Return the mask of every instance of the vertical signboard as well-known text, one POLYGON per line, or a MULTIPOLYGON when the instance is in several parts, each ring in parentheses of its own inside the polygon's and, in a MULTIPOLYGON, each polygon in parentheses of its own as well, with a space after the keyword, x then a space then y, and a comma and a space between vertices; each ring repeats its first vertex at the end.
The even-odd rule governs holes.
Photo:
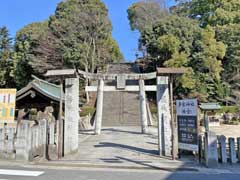
POLYGON ((177 100, 176 102, 177 112, 178 132, 178 143, 179 149, 194 151, 198 151, 198 124, 197 103, 197 99, 187 99, 183 100, 177 100))
POLYGON ((16 96, 16 89, 0 89, 0 123, 13 123, 14 121, 15 114, 16 96))

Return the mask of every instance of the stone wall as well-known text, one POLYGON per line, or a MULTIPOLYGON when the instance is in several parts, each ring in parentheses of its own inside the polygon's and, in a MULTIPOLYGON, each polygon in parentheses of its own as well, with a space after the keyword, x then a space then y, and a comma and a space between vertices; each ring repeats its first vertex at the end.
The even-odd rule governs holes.
POLYGON ((15 157, 16 157, 14 152, 15 148, 14 143, 14 137, 16 130, 15 128, 9 128, 7 129, 0 129, 0 158, 3 159, 15 159, 15 157))
POLYGON ((52 108, 47 106, 44 112, 38 112, 38 117, 35 122, 31 121, 23 120, 19 121, 16 128, 4 127, 6 128, 0 128, 0 159, 8 159, 15 160, 30 161, 37 157, 52 160, 57 159, 57 141, 56 122, 52 115, 52 108))
POLYGON ((200 162, 204 163, 206 166, 211 168, 216 167, 220 164, 228 164, 226 163, 233 164, 240 163, 240 137, 238 138, 226 138, 226 137, 222 135, 217 137, 215 133, 210 131, 211 132, 206 132, 205 134, 200 136, 199 151, 199 158, 200 162))

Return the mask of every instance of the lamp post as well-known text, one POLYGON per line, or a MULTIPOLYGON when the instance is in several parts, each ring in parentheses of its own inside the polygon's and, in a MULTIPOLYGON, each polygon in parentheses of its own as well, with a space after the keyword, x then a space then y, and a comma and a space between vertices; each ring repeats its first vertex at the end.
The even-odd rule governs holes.
POLYGON ((205 131, 208 132, 209 132, 209 122, 207 112, 210 111, 220 110, 221 108, 221 106, 217 103, 202 103, 200 104, 200 108, 204 113, 204 123, 205 131))

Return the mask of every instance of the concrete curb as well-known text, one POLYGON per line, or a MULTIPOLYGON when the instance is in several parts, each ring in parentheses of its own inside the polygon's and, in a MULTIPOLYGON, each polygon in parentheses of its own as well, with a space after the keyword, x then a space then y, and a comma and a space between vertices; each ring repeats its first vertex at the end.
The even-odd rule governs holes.
POLYGON ((180 171, 184 171, 199 172, 200 167, 196 167, 184 166, 186 167, 166 165, 162 164, 158 165, 153 165, 149 164, 144 166, 140 166, 122 165, 111 165, 101 164, 81 163, 71 163, 44 161, 36 162, 16 161, 8 161, 0 160, 0 166, 21 167, 35 168, 39 167, 44 168, 68 168, 85 168, 90 169, 88 168, 99 169, 109 169, 128 170, 158 170, 171 172, 180 171))
POLYGON ((77 168, 97 168, 102 169, 106 168, 115 169, 119 169, 128 170, 126 169, 133 170, 159 170, 172 172, 179 171, 186 171, 197 172, 200 170, 196 167, 179 167, 161 166, 148 165, 150 166, 126 166, 113 165, 95 164, 86 164, 80 163, 82 164, 72 163, 60 163, 42 162, 34 162, 36 163, 31 163, 31 165, 34 165, 46 167, 52 167, 59 168, 57 167, 65 168, 63 167, 70 168, 68 167, 77 168))

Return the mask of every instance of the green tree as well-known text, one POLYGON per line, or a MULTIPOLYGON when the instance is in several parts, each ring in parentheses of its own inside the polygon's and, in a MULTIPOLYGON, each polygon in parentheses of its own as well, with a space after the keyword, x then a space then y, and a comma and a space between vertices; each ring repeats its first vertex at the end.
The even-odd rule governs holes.
POLYGON ((204 27, 208 25, 214 26, 218 25, 235 24, 239 24, 240 22, 240 2, 237 0, 192 0, 190 1, 185 2, 187 1, 180 2, 174 9, 173 7, 173 12, 175 12, 179 14, 180 15, 187 15, 187 16, 192 18, 197 19, 200 21, 200 25, 204 27))
POLYGON ((137 30, 140 32, 142 32, 147 29, 150 28, 160 19, 166 16, 168 13, 167 9, 165 5, 165 1, 163 0, 142 0, 140 1, 135 3, 130 6, 127 11, 128 13, 128 17, 130 24, 131 29, 133 30, 137 30))
MULTIPOLYGON (((240 1, 238 0, 192 0, 187 2, 180 2, 176 7, 172 8, 172 12, 182 16, 187 16, 198 20, 200 26, 204 27, 208 26, 212 26, 216 33, 216 39, 223 42, 226 47, 226 54, 222 62, 224 71, 222 73, 223 80, 231 85, 233 91, 236 91, 233 89, 238 88, 235 84, 240 83, 240 47, 239 45, 240 35, 239 31, 240 27, 240 1)), ((240 99, 240 97, 237 98, 240 99)))
MULTIPOLYGON (((18 88, 25 86, 31 79, 31 75, 33 74, 37 74, 37 69, 40 71, 42 69, 40 68, 35 68, 34 64, 39 61, 38 57, 39 53, 36 52, 36 50, 39 46, 39 41, 46 32, 47 28, 47 24, 46 22, 44 23, 33 23, 26 26, 24 28, 17 32, 16 37, 14 49, 15 49, 14 57, 15 67, 15 77, 18 88), (33 70, 35 69, 36 71, 33 70)), ((44 63, 43 61, 39 63, 44 63)))
POLYGON ((0 87, 3 88, 7 88, 14 87, 14 82, 12 74, 13 70, 12 51, 12 40, 9 36, 9 33, 7 28, 5 27, 0 27, 0 87))
POLYGON ((88 71, 94 72, 98 66, 103 66, 105 63, 121 61, 123 57, 116 42, 112 37, 111 31, 112 31, 111 23, 108 17, 108 12, 104 4, 99 0, 88 1, 82 0, 69 0, 59 3, 54 14, 47 21, 38 23, 33 23, 26 26, 17 33, 15 44, 15 70, 16 80, 19 87, 26 85, 31 80, 31 74, 41 75, 50 69, 63 68, 79 68, 88 71))
POLYGON ((177 92, 179 95, 197 97, 202 100, 213 99, 218 95, 213 87, 215 82, 221 82, 222 63, 221 62, 225 54, 225 47, 223 43, 216 40, 214 30, 210 26, 205 29, 200 28, 197 22, 188 18, 173 16, 168 16, 152 27, 152 29, 145 31, 142 35, 143 44, 147 47, 147 50, 151 57, 155 62, 155 66, 178 67, 184 67, 188 68, 187 73, 177 81, 178 88, 177 92))
POLYGON ((63 53, 65 62, 73 66, 83 68, 87 71, 94 72, 97 66, 104 64, 106 57, 116 58, 107 60, 109 61, 118 61, 122 59, 121 53, 116 54, 115 52, 120 52, 118 47, 112 38, 111 34, 112 28, 111 23, 108 17, 108 11, 105 5, 99 0, 86 1, 82 0, 70 0, 60 3, 57 8, 55 15, 51 17, 49 22, 49 26, 51 30, 56 37, 60 39, 63 45, 63 53), (108 43, 111 47, 103 49, 104 45, 108 43), (116 50, 112 51, 113 47, 116 50), (110 54, 114 52, 115 55, 110 54))

